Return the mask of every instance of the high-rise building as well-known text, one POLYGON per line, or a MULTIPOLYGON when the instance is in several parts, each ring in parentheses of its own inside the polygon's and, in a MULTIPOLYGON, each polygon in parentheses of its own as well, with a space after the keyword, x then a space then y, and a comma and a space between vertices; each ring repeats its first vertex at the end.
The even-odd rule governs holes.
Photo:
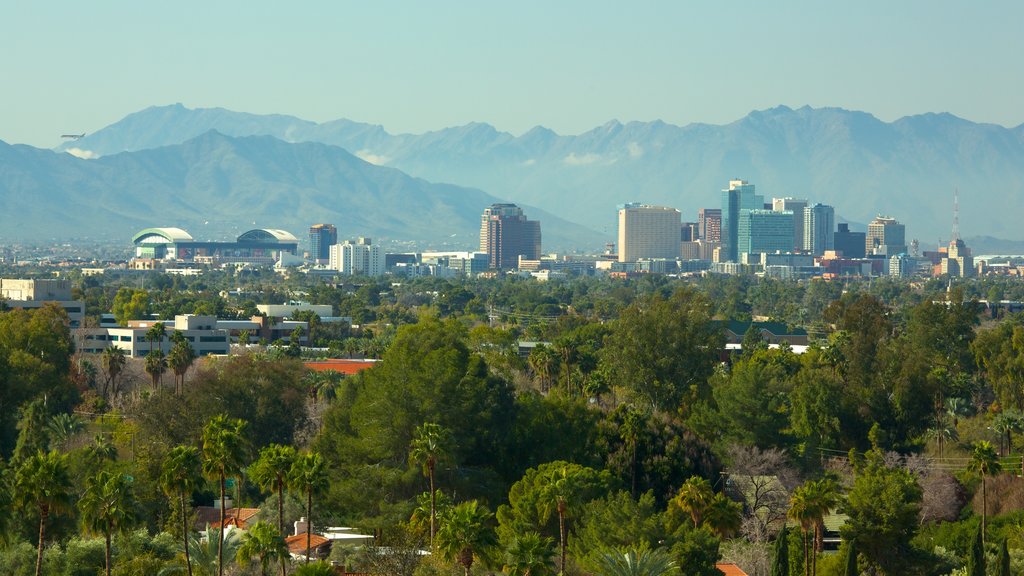
POLYGON ((708 242, 721 242, 722 209, 702 208, 698 212, 698 228, 699 238, 708 242))
POLYGON ((804 238, 803 243, 803 249, 816 256, 823 255, 825 251, 834 250, 834 244, 835 212, 833 206, 818 204, 811 206, 805 207, 802 213, 804 238))
POLYGON ((681 230, 681 216, 677 209, 666 207, 645 205, 637 203, 622 205, 618 211, 618 262, 634 262, 640 259, 676 259, 680 256, 681 230))
POLYGON ((526 260, 538 260, 541 254, 541 230, 539 221, 528 220, 519 207, 514 204, 494 204, 484 210, 481 220, 480 243, 480 251, 488 254, 489 268, 494 269, 516 269, 520 255, 526 260))
POLYGON ((957 237, 950 242, 947 249, 947 257, 940 262, 940 269, 942 274, 946 274, 952 276, 969 277, 974 275, 974 268, 973 259, 970 248, 967 247, 963 240, 957 237))
POLYGON ((794 243, 793 250, 804 250, 804 224, 803 211, 809 205, 806 199, 787 198, 773 198, 772 209, 776 211, 791 211, 794 215, 794 229, 793 233, 794 243))
POLYGON ((309 228, 310 250, 310 258, 316 261, 328 261, 330 257, 330 247, 337 244, 337 230, 335 226, 331 224, 315 224, 309 228))
POLYGON ((681 227, 681 241, 688 242, 694 241, 699 238, 698 223, 694 222, 682 222, 681 227))
POLYGON ((865 258, 866 233, 862 232, 851 232, 847 223, 839 223, 837 231, 833 234, 833 239, 834 250, 841 252, 845 258, 854 259, 865 258))
POLYGON ((787 211, 778 211, 761 209, 745 210, 740 211, 737 224, 737 261, 740 254, 787 252, 792 252, 792 234, 794 213, 787 211))
POLYGON ((741 211, 746 210, 763 210, 763 196, 755 194, 755 186, 743 180, 730 180, 728 189, 722 190, 722 203, 721 240, 723 248, 724 260, 734 262, 738 261, 738 223, 741 211))
POLYGON ((891 256, 907 252, 907 247, 905 239, 905 226, 892 217, 878 216, 869 225, 866 237, 865 251, 867 255, 882 255, 891 256))
POLYGON ((380 245, 373 245, 370 238, 358 238, 355 242, 348 240, 342 243, 331 246, 329 252, 329 268, 340 272, 345 275, 381 276, 384 272, 384 255, 380 245))

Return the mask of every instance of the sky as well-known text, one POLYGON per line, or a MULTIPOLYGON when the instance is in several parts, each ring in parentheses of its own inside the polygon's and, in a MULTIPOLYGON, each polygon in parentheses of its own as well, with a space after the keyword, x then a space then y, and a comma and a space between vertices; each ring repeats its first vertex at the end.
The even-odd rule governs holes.
POLYGON ((286 114, 320 122, 343 118, 383 125, 390 133, 421 132, 478 121, 518 135, 539 124, 563 134, 578 134, 612 120, 726 124, 757 110, 779 105, 847 108, 868 112, 885 121, 927 112, 949 112, 969 120, 1013 127, 1024 123, 1024 1, 965 2, 902 0, 844 2, 798 1, 630 1, 519 0, 512 2, 469 0, 256 2, 235 0, 155 2, 132 0, 25 2, 4 0, 0 12, 0 140, 48 148, 61 144, 61 134, 93 132, 147 106, 181 103, 190 108, 221 107, 241 112, 286 114))

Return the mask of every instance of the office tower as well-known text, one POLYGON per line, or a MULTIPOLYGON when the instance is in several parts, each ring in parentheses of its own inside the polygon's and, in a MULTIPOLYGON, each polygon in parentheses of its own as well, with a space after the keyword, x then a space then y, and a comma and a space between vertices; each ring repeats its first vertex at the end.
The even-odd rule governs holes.
POLYGON ((528 220, 519 207, 514 204, 494 204, 484 210, 481 220, 480 243, 480 251, 488 255, 489 269, 517 269, 519 257, 530 260, 539 260, 541 253, 541 230, 539 221, 528 220))
POLYGON ((680 212, 676 209, 667 207, 645 205, 636 203, 620 206, 618 213, 618 262, 634 262, 640 259, 652 259, 657 258, 676 259, 680 256, 681 220, 680 212))
POLYGON ((702 208, 698 212, 698 226, 699 238, 708 242, 721 242, 721 233, 722 213, 722 209, 702 208))
POLYGON ((947 251, 947 257, 940 262, 940 269, 942 274, 946 274, 951 276, 968 277, 973 276, 974 272, 974 267, 972 254, 970 248, 968 248, 962 239, 957 237, 950 241, 947 251))
POLYGON ((865 257, 866 234, 862 232, 853 232, 849 231, 849 226, 845 223, 839 223, 837 231, 833 234, 834 239, 833 241, 834 249, 846 258, 856 259, 865 257))
POLYGON ((699 237, 699 232, 698 223, 694 222, 682 222, 681 229, 681 241, 687 242, 696 241, 699 237))
POLYGON ((794 213, 787 211, 779 211, 759 209, 748 210, 744 209, 740 211, 737 224, 737 261, 742 253, 760 253, 791 252, 793 223, 794 213))
POLYGON ((816 256, 823 255, 825 251, 834 250, 834 224, 835 216, 833 206, 818 204, 804 208, 802 216, 804 221, 803 230, 804 234, 803 249, 816 256))
POLYGON ((878 216, 869 225, 866 237, 865 251, 866 255, 882 255, 891 256, 906 252, 907 248, 905 240, 905 226, 892 217, 878 216))
POLYGON ((722 202, 721 241, 723 247, 724 261, 738 261, 738 222, 741 211, 746 210, 763 210, 763 196, 755 194, 755 186, 743 180, 730 180, 728 189, 722 190, 722 202))
POLYGON ((371 239, 361 237, 354 242, 347 239, 344 243, 331 246, 329 252, 329 268, 340 272, 345 275, 381 276, 384 272, 384 255, 380 245, 373 245, 371 239))
POLYGON ((794 243, 793 250, 804 250, 804 224, 803 211, 808 205, 808 201, 805 199, 788 198, 774 198, 772 204, 772 209, 776 211, 791 211, 794 215, 794 233, 793 231, 794 243))
POLYGON ((310 250, 310 258, 316 261, 325 261, 329 260, 330 254, 330 247, 337 243, 337 230, 335 226, 331 224, 315 224, 309 228, 310 250))

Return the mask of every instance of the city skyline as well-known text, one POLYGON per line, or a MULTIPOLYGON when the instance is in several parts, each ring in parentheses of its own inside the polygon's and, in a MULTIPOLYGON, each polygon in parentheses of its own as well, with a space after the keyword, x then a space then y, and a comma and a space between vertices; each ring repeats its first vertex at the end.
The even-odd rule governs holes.
POLYGON ((240 3, 144 5, 121 1, 92 5, 64 5, 55 19, 52 7, 30 3, 14 6, 0 25, 1 46, 18 57, 5 60, 4 109, 19 111, 0 118, 0 140, 49 148, 61 143, 60 135, 92 132, 144 107, 179 102, 194 107, 221 107, 248 112, 288 114, 319 122, 343 118, 380 124, 392 133, 418 133, 479 121, 519 135, 540 124, 563 134, 577 134, 613 119, 647 121, 658 119, 677 125, 732 122, 751 111, 782 105, 836 106, 870 113, 885 121, 928 112, 948 112, 970 120, 1014 127, 1024 122, 1016 97, 1024 86, 1024 78, 1011 72, 1024 45, 1015 25, 1024 19, 1024 5, 1006 1, 967 6, 951 2, 864 3, 837 7, 813 2, 710 4, 655 2, 638 5, 527 2, 502 7, 454 0, 435 4, 358 4, 314 2, 284 10, 240 3))

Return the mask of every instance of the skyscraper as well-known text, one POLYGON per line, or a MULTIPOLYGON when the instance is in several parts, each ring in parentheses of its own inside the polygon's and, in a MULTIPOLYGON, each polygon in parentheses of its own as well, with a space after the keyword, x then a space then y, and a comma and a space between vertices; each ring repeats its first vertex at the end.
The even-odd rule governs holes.
POLYGON ((640 259, 656 259, 660 258, 675 259, 679 257, 681 244, 681 216, 677 209, 667 207, 630 203, 620 207, 618 211, 618 261, 623 262, 634 262, 640 259))
POLYGON ((863 232, 851 232, 847 223, 840 223, 837 230, 834 234, 834 249, 842 253, 844 257, 853 259, 865 257, 866 234, 863 232))
POLYGON ((763 196, 755 194, 755 186, 743 180, 730 180, 728 189, 722 190, 722 204, 721 241, 723 246, 724 260, 734 262, 738 260, 738 223, 741 210, 763 210, 763 196))
POLYGON ((804 221, 803 212, 809 202, 805 199, 788 198, 773 198, 772 209, 775 211, 789 211, 793 212, 794 216, 793 220, 794 226, 793 236, 794 240, 793 250, 804 250, 804 221))
POLYGON ((317 261, 325 261, 329 260, 330 254, 330 247, 337 243, 337 230, 335 226, 331 224, 315 224, 309 228, 310 250, 310 258, 317 261))
POLYGON ((834 240, 835 218, 834 207, 818 203, 804 208, 802 216, 804 222, 803 227, 804 236, 803 249, 816 256, 823 255, 825 251, 834 249, 834 240))
POLYGON ((698 220, 699 238, 708 242, 721 242, 722 209, 702 208, 698 212, 698 220))
POLYGON ((541 253, 541 230, 539 221, 528 220, 519 207, 514 204, 494 204, 484 210, 481 220, 480 243, 480 250, 488 255, 489 269, 517 269, 519 257, 531 260, 539 260, 541 253))
POLYGON ((760 209, 748 210, 744 209, 739 212, 737 231, 737 259, 743 253, 760 253, 791 252, 793 222, 794 214, 789 211, 779 211, 760 209))
POLYGON ((893 218, 879 215, 869 224, 866 239, 866 254, 893 256, 907 251, 905 236, 905 226, 893 218))
POLYGON ((380 245, 373 245, 371 239, 361 237, 354 242, 346 240, 343 244, 336 244, 330 247, 329 267, 346 275, 381 276, 384 272, 384 255, 380 245))

